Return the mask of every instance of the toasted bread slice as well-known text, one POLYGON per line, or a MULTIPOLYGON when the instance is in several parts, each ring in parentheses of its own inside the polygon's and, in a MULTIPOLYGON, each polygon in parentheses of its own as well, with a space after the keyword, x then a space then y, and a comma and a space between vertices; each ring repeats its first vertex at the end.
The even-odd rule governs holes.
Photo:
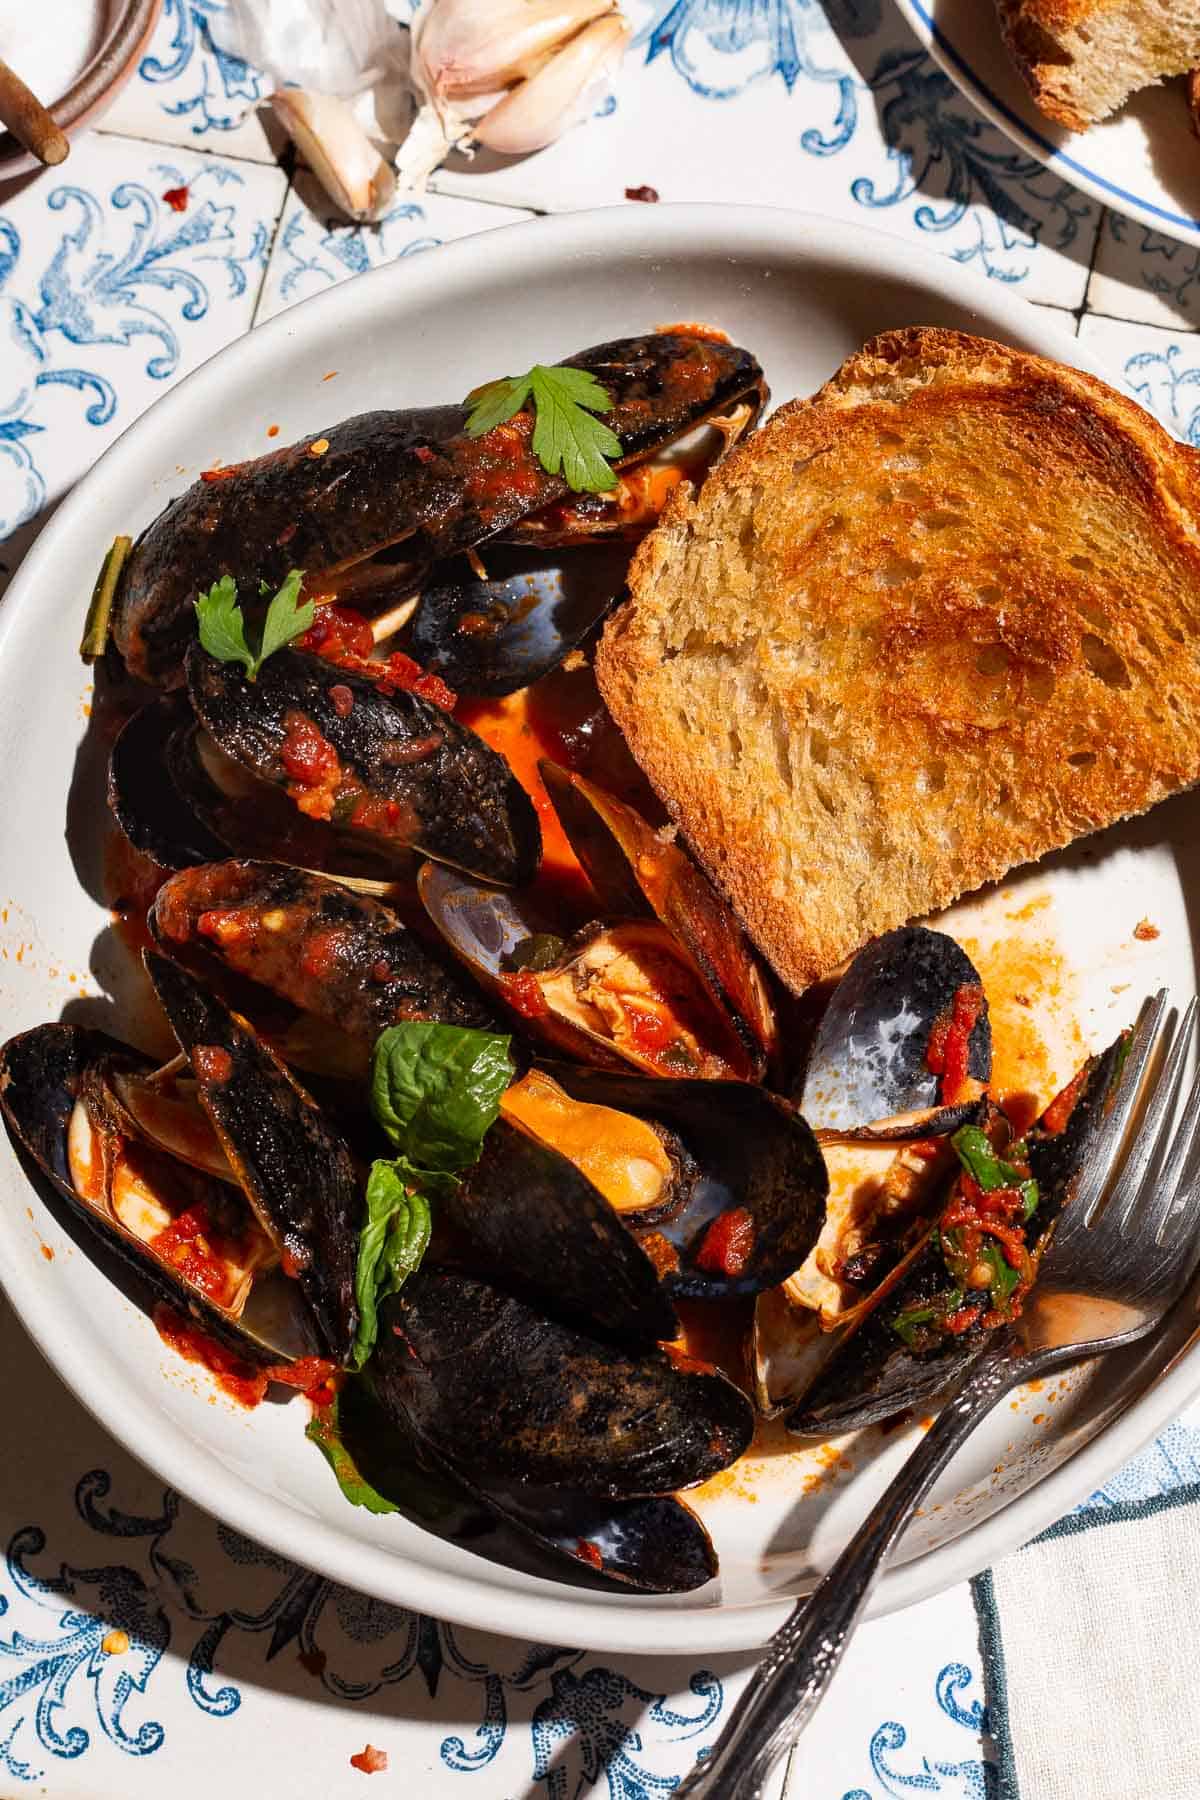
POLYGON ((958 896, 1200 779, 1200 453, 1175 442, 1146 412, 1099 381, 1050 361, 955 331, 914 327, 875 337, 811 399, 789 403, 710 475, 696 497, 681 489, 634 558, 630 599, 609 621, 595 661, 601 691, 635 755, 698 856, 785 982, 799 991, 878 933, 942 907, 958 896))
POLYGON ((1200 65, 1200 7, 1192 0, 996 0, 1004 39, 1040 110, 1055 121, 1079 132, 1111 113, 1132 94, 1163 79, 1184 74, 1200 65))

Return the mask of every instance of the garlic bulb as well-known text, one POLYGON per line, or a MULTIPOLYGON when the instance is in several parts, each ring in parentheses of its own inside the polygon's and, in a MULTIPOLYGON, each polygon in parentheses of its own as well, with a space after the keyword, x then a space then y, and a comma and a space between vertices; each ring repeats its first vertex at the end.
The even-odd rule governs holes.
POLYGON ((422 192, 429 175, 457 145, 469 155, 477 143, 506 154, 523 154, 545 146, 582 118, 615 70, 631 33, 614 0, 428 0, 413 29, 411 78, 423 103, 396 162, 400 189, 422 192))
POLYGON ((396 179, 391 168, 356 120, 348 103, 334 96, 285 87, 272 97, 272 108, 327 194, 344 213, 357 222, 377 221, 388 209, 396 191, 396 179))

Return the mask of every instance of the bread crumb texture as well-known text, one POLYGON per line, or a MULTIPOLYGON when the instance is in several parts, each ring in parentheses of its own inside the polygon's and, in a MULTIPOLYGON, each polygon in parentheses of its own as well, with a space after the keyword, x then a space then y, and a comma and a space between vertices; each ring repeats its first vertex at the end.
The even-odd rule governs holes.
POLYGON ((631 748, 693 849, 785 982, 799 991, 868 941, 1082 835, 1144 809, 1200 777, 1200 453, 1177 443, 1142 409, 1090 376, 964 333, 916 327, 875 337, 811 399, 786 405, 709 477, 696 498, 681 489, 633 561, 629 600, 609 621, 595 662, 602 693, 631 748))
POLYGON ((1200 7, 1195 0, 997 0, 1000 24, 1007 47, 1043 114, 1077 132, 1112 113, 1132 94, 1163 79, 1183 75, 1200 65, 1200 7))

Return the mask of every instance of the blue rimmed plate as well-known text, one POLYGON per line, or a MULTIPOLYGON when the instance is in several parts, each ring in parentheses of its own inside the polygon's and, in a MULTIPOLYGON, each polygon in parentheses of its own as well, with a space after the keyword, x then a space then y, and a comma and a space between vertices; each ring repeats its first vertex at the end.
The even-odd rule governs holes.
POLYGON ((992 0, 895 0, 897 6, 915 34, 958 88, 1023 150, 1093 198, 1159 232, 1200 248, 1200 144, 1192 131, 1182 90, 1179 83, 1164 84, 1135 96, 1118 114, 1083 133, 1072 133, 1044 117, 1034 105, 1004 46, 992 0))

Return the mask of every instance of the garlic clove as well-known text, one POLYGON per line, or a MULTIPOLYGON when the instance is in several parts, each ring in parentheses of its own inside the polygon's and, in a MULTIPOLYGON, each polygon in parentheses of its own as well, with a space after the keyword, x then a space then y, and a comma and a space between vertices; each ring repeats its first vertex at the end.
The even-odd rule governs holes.
POLYGON ((390 166, 356 120, 349 105, 337 97, 299 89, 281 89, 272 96, 272 108, 320 184, 338 209, 357 222, 376 221, 386 213, 396 193, 396 178, 390 166))
POLYGON ((595 20, 503 99, 474 126, 474 141, 501 154, 522 155, 545 147, 586 116, 614 74, 633 30, 618 12, 595 20))
POLYGON ((493 93, 535 73, 557 48, 594 20, 615 10, 615 0, 432 0, 414 27, 413 64, 429 97, 436 102, 455 101, 493 93))

